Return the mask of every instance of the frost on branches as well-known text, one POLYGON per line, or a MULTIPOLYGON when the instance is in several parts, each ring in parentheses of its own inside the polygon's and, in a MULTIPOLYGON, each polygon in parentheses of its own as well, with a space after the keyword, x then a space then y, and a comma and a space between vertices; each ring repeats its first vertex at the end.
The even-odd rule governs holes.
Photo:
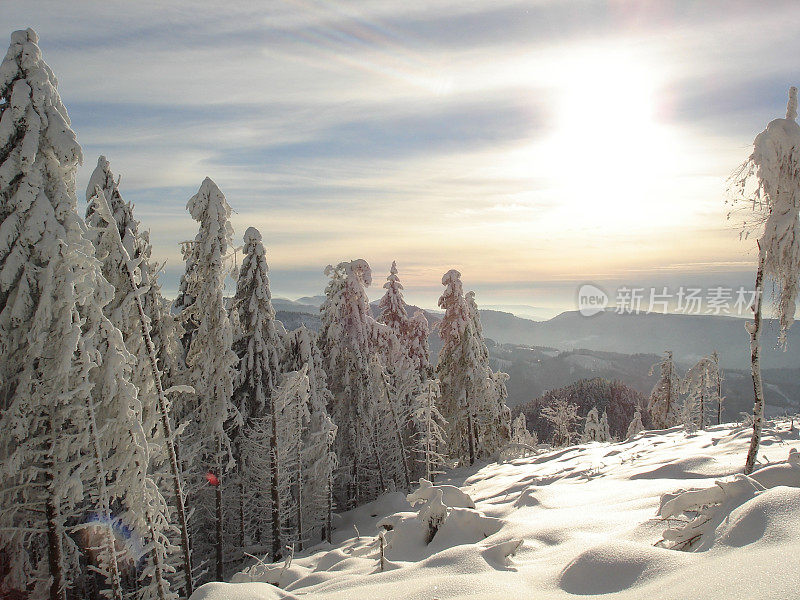
MULTIPOLYGON (((0 68, 0 287, 0 480, 0 535, 10 561, 0 586, 3 596, 15 589, 34 598, 65 598, 67 589, 89 585, 85 561, 90 560, 112 597, 121 600, 120 563, 141 558, 117 553, 110 530, 120 521, 149 548, 164 542, 153 534, 164 525, 164 503, 153 481, 148 477, 149 449, 142 423, 142 408, 131 380, 134 361, 123 342, 121 332, 102 312, 115 293, 104 277, 76 208, 75 173, 82 156, 58 92, 56 78, 42 59, 36 34, 31 29, 12 33, 11 46, 0 68), (90 541, 84 533, 100 530, 90 541)), ((165 598, 171 597, 162 573, 145 568, 142 583, 165 598)))
POLYGON ((686 427, 692 429, 696 428, 705 429, 706 417, 711 407, 718 408, 721 403, 720 391, 721 387, 721 377, 717 354, 712 355, 703 357, 685 374, 681 386, 681 391, 687 395, 684 401, 683 422, 686 427))
POLYGON ((250 543, 265 545, 269 542, 273 561, 281 554, 281 531, 278 496, 277 411, 273 398, 280 376, 280 353, 283 345, 276 327, 275 314, 271 301, 266 255, 260 232, 251 226, 244 234, 244 257, 238 279, 233 308, 241 330, 234 346, 239 361, 235 379, 234 402, 236 412, 230 432, 232 447, 237 463, 235 477, 238 515, 237 532, 237 545, 242 549, 250 543), (265 419, 265 431, 257 430, 262 438, 257 447, 247 438, 252 436, 256 419, 265 419), (259 482, 264 481, 264 486, 252 486, 257 477, 259 482), (264 472, 256 475, 254 469, 264 472))
POLYGON ((121 249, 113 237, 102 234, 107 222, 97 212, 95 197, 100 191, 106 200, 119 233, 122 245, 129 258, 133 260, 132 267, 162 375, 166 387, 183 383, 182 362, 179 341, 183 333, 178 322, 170 312, 169 305, 162 295, 158 279, 162 267, 153 259, 149 231, 141 229, 139 221, 134 217, 132 204, 123 200, 118 183, 110 169, 110 163, 104 156, 100 156, 95 169, 90 177, 86 193, 87 204, 86 219, 91 237, 103 266, 103 273, 116 290, 114 299, 105 309, 105 313, 120 329, 130 351, 142 365, 137 365, 134 381, 140 391, 147 390, 152 393, 153 382, 147 366, 146 351, 140 332, 140 325, 135 304, 123 265, 121 249))
POLYGON ((417 310, 409 321, 408 326, 407 340, 408 346, 408 354, 413 367, 418 371, 420 380, 424 381, 432 376, 432 369, 430 363, 430 351, 428 339, 430 332, 429 324, 424 312, 421 310, 417 310))
POLYGON ((507 374, 491 372, 479 317, 472 293, 464 296, 460 273, 456 270, 450 270, 441 278, 445 289, 437 304, 446 312, 439 326, 439 333, 443 344, 436 369, 436 375, 440 381, 442 396, 441 411, 448 424, 447 437, 449 455, 461 463, 467 461, 473 463, 479 456, 489 456, 500 450, 510 435, 510 412, 505 405, 507 374))
POLYGON ((593 407, 586 415, 584 429, 582 440, 584 442, 596 441, 601 442, 607 442, 611 441, 611 436, 609 428, 607 413, 604 411, 602 417, 599 417, 599 413, 597 407, 593 407))
POLYGON ((326 268, 326 273, 330 278, 326 291, 326 299, 321 308, 322 327, 318 338, 330 390, 333 395, 333 419, 339 428, 336 442, 339 470, 336 494, 339 506, 350 508, 388 489, 397 489, 408 485, 409 473, 404 437, 404 415, 399 412, 398 399, 409 396, 406 386, 394 388, 387 367, 387 356, 399 362, 398 381, 402 381, 410 369, 403 368, 403 348, 392 329, 372 318, 365 288, 371 284, 371 269, 365 260, 359 259, 326 268))
POLYGON ((751 204, 758 224, 763 223, 763 230, 758 239, 759 258, 755 286, 756 296, 753 307, 754 321, 747 325, 751 350, 751 368, 754 385, 754 428, 744 473, 751 473, 754 467, 763 425, 764 401, 760 361, 760 341, 762 302, 764 278, 771 278, 776 283, 779 295, 777 310, 780 327, 780 340, 785 348, 787 332, 793 322, 800 285, 798 278, 800 274, 800 126, 797 122, 797 87, 791 87, 785 118, 775 119, 755 138, 753 152, 733 176, 732 187, 738 198, 751 204))
POLYGON ((368 368, 371 349, 369 332, 371 317, 365 287, 371 284, 371 271, 366 261, 359 259, 327 268, 326 273, 330 278, 326 291, 326 299, 321 308, 321 326, 319 341, 330 391, 333 395, 332 416, 339 429, 336 441, 336 453, 339 459, 336 496, 339 506, 350 508, 367 498, 373 498, 382 491, 378 483, 380 466, 373 435, 374 421, 370 418, 373 411, 373 404, 369 391, 368 368))
MULTIPOLYGON (((224 302, 224 280, 229 271, 226 267, 226 255, 232 243, 231 209, 221 191, 211 179, 206 178, 195 195, 188 202, 187 207, 192 217, 201 224, 192 246, 191 255, 184 278, 185 296, 195 299, 181 314, 182 321, 191 324, 186 360, 190 381, 196 392, 192 403, 187 403, 185 417, 190 419, 185 447, 188 451, 182 458, 195 485, 189 492, 204 509, 195 511, 194 522, 193 549, 201 558, 215 557, 215 576, 218 581, 223 579, 223 508, 222 499, 225 475, 233 465, 230 442, 225 426, 226 422, 234 413, 232 401, 234 372, 238 359, 232 348, 233 330, 224 302)), ((204 569, 201 562, 195 569, 204 569)))
POLYGON ((680 378, 676 371, 671 351, 666 351, 663 360, 651 368, 650 375, 654 373, 655 367, 659 366, 659 378, 651 392, 647 407, 651 420, 654 429, 665 429, 678 425, 681 421, 681 407, 679 403, 679 394, 680 378))
MULTIPOLYGON (((163 599, 178 597, 169 591, 167 575, 176 573, 178 569, 171 564, 170 558, 179 559, 169 536, 177 530, 170 523, 171 516, 177 521, 182 555, 185 590, 192 590, 189 544, 182 485, 169 412, 169 403, 163 388, 158 355, 151 334, 151 321, 146 314, 143 297, 147 290, 139 284, 136 268, 144 261, 130 258, 102 190, 98 185, 90 204, 97 213, 99 230, 90 230, 96 237, 97 249, 106 248, 105 257, 114 256, 118 271, 127 275, 118 282, 126 287, 115 288, 115 297, 124 294, 135 312, 135 319, 139 326, 138 333, 127 320, 124 324, 130 327, 130 340, 136 339, 139 354, 131 356, 138 368, 134 371, 134 380, 148 378, 138 390, 138 397, 142 410, 144 426, 142 433, 151 455, 151 469, 155 477, 162 469, 170 471, 170 477, 163 476, 154 481, 148 480, 143 487, 136 485, 123 491, 120 501, 124 503, 133 500, 134 505, 145 506, 144 515, 139 516, 138 529, 149 533, 151 544, 149 554, 150 560, 142 573, 150 584, 138 587, 142 597, 163 599), (159 482, 172 491, 173 513, 169 513, 158 487, 159 482)), ((123 307, 125 302, 116 302, 117 306, 123 307)), ((142 466, 142 474, 147 474, 146 467, 142 466)), ((98 484, 98 489, 102 489, 103 484, 98 484)))
POLYGON ((527 427, 526 418, 524 413, 520 412, 512 423, 511 443, 535 448, 538 442, 536 433, 531 433, 527 427))
POLYGON ((632 438, 644 430, 644 426, 642 421, 642 417, 640 407, 637 405, 635 413, 633 418, 631 422, 628 427, 626 434, 626 439, 630 439, 632 438))
POLYGON ((408 327, 408 317, 402 294, 403 287, 399 280, 396 261, 393 261, 387 281, 382 287, 387 290, 379 303, 380 314, 378 321, 389 326, 398 338, 404 337, 408 327))
POLYGON ((333 450, 337 427, 328 413, 328 405, 332 397, 327 387, 326 375, 322 365, 322 358, 313 333, 303 326, 287 335, 284 340, 283 369, 287 372, 304 370, 309 381, 308 412, 308 426, 302 436, 302 457, 304 473, 304 488, 301 505, 304 536, 300 538, 300 542, 311 541, 322 538, 331 541, 333 498, 333 477, 338 462, 333 450))
POLYGON ((415 399, 412 410, 412 419, 416 429, 414 449, 417 456, 417 460, 424 468, 424 478, 433 483, 436 474, 441 474, 443 469, 446 465, 446 444, 444 436, 444 431, 447 424, 439 411, 438 406, 441 396, 439 381, 434 379, 430 379, 425 382, 422 392, 415 399))
POLYGON ((576 404, 569 402, 565 399, 557 398, 550 404, 541 409, 541 415, 544 419, 551 423, 553 430, 552 446, 557 447, 568 446, 577 435, 574 429, 579 420, 577 412, 578 408, 576 404))
POLYGON ((412 403, 428 373, 427 350, 416 336, 420 335, 422 325, 418 319, 412 322, 408 317, 402 294, 403 287, 399 280, 396 262, 393 262, 387 281, 384 285, 386 292, 379 303, 380 315, 376 324, 372 327, 372 339, 379 354, 381 363, 372 365, 378 387, 373 392, 380 397, 383 405, 382 418, 391 437, 382 446, 389 448, 386 458, 390 466, 400 465, 399 471, 389 477, 401 480, 407 489, 411 484, 413 467, 411 463, 410 450, 413 445, 414 430, 411 421, 412 403), (383 368, 383 375, 378 371, 383 368))
POLYGON ((238 547, 269 547, 272 560, 277 560, 287 544, 301 550, 305 542, 319 538, 324 527, 330 529, 332 471, 336 464, 331 449, 336 429, 327 413, 327 404, 330 398, 320 357, 313 334, 304 327, 280 337, 271 300, 265 252, 260 233, 253 227, 245 232, 244 259, 240 273, 234 304, 242 332, 235 345, 240 359, 235 396, 238 412, 232 431, 238 432, 232 442, 238 458, 238 547))
POLYGON ((276 392, 275 403, 278 416, 277 423, 277 450, 279 473, 279 490, 283 546, 289 545, 301 551, 308 534, 307 529, 304 494, 308 491, 305 464, 303 453, 310 417, 309 407, 310 395, 310 385, 307 373, 309 367, 305 366, 299 371, 295 371, 285 374, 281 385, 276 392))

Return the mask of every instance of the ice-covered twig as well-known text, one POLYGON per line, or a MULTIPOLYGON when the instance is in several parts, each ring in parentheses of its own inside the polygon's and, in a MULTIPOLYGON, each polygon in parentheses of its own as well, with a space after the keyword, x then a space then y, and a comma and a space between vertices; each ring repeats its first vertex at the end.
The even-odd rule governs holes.
POLYGON ((789 99, 787 105, 786 119, 796 120, 797 116, 797 108, 798 104, 797 93, 798 92, 797 87, 791 86, 789 90, 789 99))

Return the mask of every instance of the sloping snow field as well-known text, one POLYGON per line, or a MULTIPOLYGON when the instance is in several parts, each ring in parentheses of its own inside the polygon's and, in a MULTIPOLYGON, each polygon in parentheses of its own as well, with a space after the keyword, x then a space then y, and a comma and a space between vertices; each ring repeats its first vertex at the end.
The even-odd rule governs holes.
POLYGON ((428 501, 412 507, 402 494, 388 494, 339 518, 332 548, 324 543, 295 558, 288 570, 282 564, 258 565, 233 577, 233 583, 206 584, 197 590, 191 600, 259 600, 285 598, 442 600, 446 598, 523 599, 588 597, 698 599, 789 599, 800 595, 800 466, 795 453, 787 463, 791 448, 800 449, 800 439, 787 420, 768 422, 758 460, 771 465, 760 481, 767 489, 724 505, 730 511, 711 532, 704 551, 684 552, 655 546, 670 523, 657 517, 662 495, 690 489, 715 488, 715 480, 731 480, 742 468, 751 431, 732 424, 712 427, 696 434, 677 429, 642 433, 630 441, 608 444, 592 443, 453 472, 442 482, 458 487, 475 501, 475 510, 452 488, 421 490, 411 500, 428 501), (378 522, 387 524, 384 572, 380 571, 378 522), (426 546, 430 522, 438 523, 438 530, 426 546))

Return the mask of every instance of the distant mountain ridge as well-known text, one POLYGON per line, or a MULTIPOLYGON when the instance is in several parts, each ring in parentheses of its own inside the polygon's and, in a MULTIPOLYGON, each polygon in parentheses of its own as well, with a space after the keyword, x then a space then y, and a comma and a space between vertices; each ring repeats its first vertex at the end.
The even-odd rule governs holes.
MULTIPOLYGON (((586 318, 576 311, 565 312, 547 321, 533 321, 503 312, 482 310, 480 314, 485 336, 499 343, 523 344, 552 347, 561 350, 585 349, 630 354, 659 354, 666 350, 672 350, 677 361, 693 362, 717 349, 723 367, 742 369, 750 368, 749 339, 744 327, 745 319, 721 316, 666 314, 656 313, 624 314, 608 311, 586 318)), ((795 327, 789 331, 787 352, 777 348, 777 321, 766 319, 762 340, 762 364, 764 368, 800 368, 800 327, 795 327)))
MULTIPOLYGON (((716 350, 720 355, 721 364, 726 368, 749 369, 749 340, 744 328, 745 320, 727 316, 666 314, 656 313, 624 314, 608 311, 587 318, 576 311, 564 312, 548 320, 534 321, 507 312, 491 310, 480 310, 485 337, 500 343, 549 347, 564 350, 584 349, 629 354, 660 354, 665 350, 672 350, 677 361, 691 363, 716 350)), ((762 364, 764 368, 800 368, 800 324, 791 329, 788 336, 788 348, 785 352, 777 347, 777 323, 767 318, 762 337, 762 364)), ((321 296, 300 298, 296 301, 281 299, 272 300, 277 312, 304 313, 318 315, 321 296)), ((438 311, 422 309, 428 319, 432 331, 442 315, 438 311)), ((432 335, 430 339, 433 352, 438 351, 438 336, 432 335)), ((413 305, 406 305, 409 316, 421 308, 413 305)), ((376 318, 378 300, 370 304, 376 318)))
MULTIPOLYGON (((682 373, 702 355, 718 349, 726 372, 723 392, 728 397, 725 418, 729 420, 752 408, 752 382, 749 375, 749 347, 743 325, 745 320, 726 317, 650 314, 638 315, 621 315, 606 313, 586 318, 575 312, 567 312, 547 321, 536 322, 499 311, 481 310, 481 318, 492 361, 492 368, 510 373, 508 406, 519 405, 554 389, 569 385, 579 380, 597 377, 622 381, 646 396, 656 380, 647 373, 666 348, 672 350, 682 373)), ((763 361, 768 412, 774 414, 797 411, 800 406, 800 337, 795 328, 790 332, 789 349, 786 353, 775 350, 769 343, 770 336, 765 334, 763 361)), ((319 308, 277 298, 274 303, 278 317, 289 331, 303 325, 315 331, 320 327, 319 308)), ((435 328, 442 314, 424 310, 431 326, 430 344, 431 360, 435 363, 441 343, 435 328)), ((419 307, 407 306, 408 313, 412 316, 419 307)), ((378 315, 376 302, 372 305, 373 315, 378 315)), ((774 328, 770 335, 775 344, 774 328)))

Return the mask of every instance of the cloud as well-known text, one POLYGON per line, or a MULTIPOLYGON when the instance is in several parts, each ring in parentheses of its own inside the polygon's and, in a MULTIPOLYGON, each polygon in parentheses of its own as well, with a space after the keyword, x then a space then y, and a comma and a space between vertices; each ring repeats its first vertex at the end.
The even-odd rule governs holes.
POLYGON ((61 93, 87 158, 77 181, 83 187, 99 153, 107 155, 139 217, 151 230, 156 255, 168 261, 164 289, 175 289, 181 266, 177 243, 194 236, 196 225, 185 211, 185 203, 208 174, 222 187, 235 211, 237 238, 248 224, 260 227, 267 241, 275 289, 300 294, 320 293, 324 264, 363 255, 379 271, 398 258, 411 296, 428 306, 435 304, 441 272, 455 265, 488 301, 524 298, 527 289, 547 290, 546 281, 610 280, 631 273, 657 281, 664 272, 712 277, 726 264, 734 272, 753 258, 750 244, 739 244, 724 220, 725 177, 747 154, 747 145, 768 120, 782 113, 787 85, 795 83, 800 11, 794 2, 580 2, 500 0, 486 3, 440 0, 418 3, 381 0, 352 3, 272 2, 268 3, 46 2, 31 0, 3 5, 4 23, 37 28, 45 58, 59 76, 61 93), (610 71, 629 62, 652 89, 655 126, 668 133, 669 152, 654 152, 646 140, 630 150, 654 177, 640 178, 601 145, 588 146, 578 133, 563 145, 564 95, 578 90, 574 131, 607 118, 596 106, 615 92, 572 80, 581 63, 604 66, 610 71), (611 165, 608 173, 591 169, 592 162, 611 165))

